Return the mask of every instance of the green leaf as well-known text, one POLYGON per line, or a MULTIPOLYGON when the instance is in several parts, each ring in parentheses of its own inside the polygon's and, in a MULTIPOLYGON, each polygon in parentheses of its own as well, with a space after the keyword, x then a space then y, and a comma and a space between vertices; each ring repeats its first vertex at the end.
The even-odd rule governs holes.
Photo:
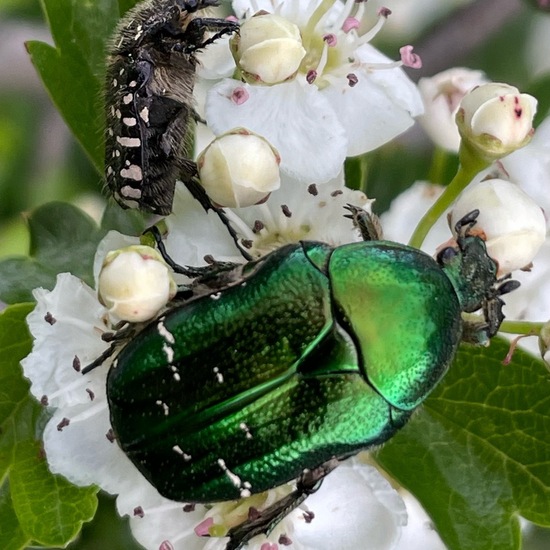
POLYGON ((55 284, 56 274, 68 271, 93 286, 93 260, 98 243, 106 232, 98 228, 94 221, 82 211, 72 205, 53 202, 40 207, 32 213, 28 220, 30 235, 30 257, 11 257, 0 262, 0 299, 7 303, 14 303, 33 300, 31 289, 39 287, 52 289, 55 284))
POLYGON ((501 362, 508 352, 509 343, 496 338, 488 349, 462 347, 449 373, 409 424, 378 453, 378 460, 385 469, 417 497, 433 520, 445 544, 452 550, 486 549, 513 550, 521 548, 518 514, 540 525, 550 525, 550 378, 542 362, 518 349, 511 364, 503 366, 501 362))
POLYGON ((26 46, 32 61, 40 76, 52 100, 100 173, 103 169, 103 113, 101 97, 105 64, 106 43, 112 32, 119 17, 118 1, 114 0, 94 0, 94 2, 83 2, 79 0, 42 0, 43 9, 54 39, 55 47, 36 41, 27 42, 26 46))
POLYGON ((40 428, 44 410, 29 394, 29 384, 23 376, 19 363, 31 350, 32 344, 25 320, 32 307, 31 303, 8 307, 0 316, 0 474, 2 483, 0 487, 0 549, 22 548, 32 540, 48 546, 57 545, 64 546, 78 534, 84 521, 88 521, 93 517, 97 505, 96 488, 78 488, 73 486, 62 477, 53 475, 49 472, 46 460, 41 449, 40 428))

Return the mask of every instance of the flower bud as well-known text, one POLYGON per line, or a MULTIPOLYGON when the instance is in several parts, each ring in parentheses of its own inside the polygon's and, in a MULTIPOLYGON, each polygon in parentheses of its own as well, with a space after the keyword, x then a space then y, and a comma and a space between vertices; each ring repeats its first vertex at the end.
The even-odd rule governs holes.
POLYGON ((531 139, 533 132, 532 123, 537 107, 537 100, 530 95, 520 93, 518 89, 507 84, 489 83, 476 88, 464 96, 456 116, 456 120, 461 137, 467 143, 485 159, 490 160, 498 159, 526 145, 531 139))
POLYGON ((546 233, 546 224, 544 214, 539 206, 515 184, 499 179, 491 179, 470 186, 464 190, 455 203, 450 214, 450 224, 453 231, 456 223, 467 214, 476 209, 480 211, 473 233, 478 232, 485 238, 488 255, 498 263, 498 276, 500 277, 517 269, 528 268, 544 241, 546 233))
POLYGON ((458 152, 460 141, 460 137, 455 120, 459 105, 465 94, 477 86, 487 82, 484 72, 457 67, 459 68, 452 68, 428 78, 421 78, 418 83, 418 88, 423 100, 425 111, 418 119, 427 134, 438 147, 454 152, 458 152))
POLYGON ((177 291, 177 287, 170 270, 158 251, 148 246, 140 245, 135 245, 109 252, 105 258, 98 280, 98 293, 100 302, 108 308, 111 313, 122 320, 130 322, 139 322, 151 319, 174 297, 177 291))
POLYGON ((199 155, 197 162, 201 183, 209 196, 217 205, 229 207, 244 207, 254 205, 266 200, 269 194, 280 187, 280 177, 279 168, 280 158, 278 153, 269 143, 266 139, 245 129, 240 128, 219 136, 199 155))
POLYGON ((242 73, 245 80, 250 83, 260 83, 269 85, 283 82, 290 79, 295 75, 307 51, 303 47, 299 29, 295 24, 280 16, 267 13, 260 13, 246 20, 242 25, 239 33, 234 35, 230 42, 234 58, 242 73))

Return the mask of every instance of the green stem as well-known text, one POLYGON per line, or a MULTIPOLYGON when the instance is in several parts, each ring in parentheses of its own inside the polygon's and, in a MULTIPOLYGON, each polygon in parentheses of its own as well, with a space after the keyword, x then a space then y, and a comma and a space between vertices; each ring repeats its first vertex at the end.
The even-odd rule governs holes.
POLYGON ((535 335, 539 335, 541 330, 545 323, 539 322, 535 322, 512 320, 504 320, 500 326, 499 331, 510 334, 535 335))
POLYGON ((416 248, 420 248, 427 234, 439 218, 453 202, 460 193, 480 171, 487 167, 490 163, 486 160, 482 158, 466 144, 462 141, 459 153, 460 164, 457 173, 438 199, 427 212, 421 220, 415 230, 409 242, 409 245, 416 248))
POLYGON ((446 167, 450 160, 450 154, 445 150, 439 147, 436 147, 433 154, 430 168, 428 174, 428 181, 436 184, 440 183, 444 181, 444 176, 446 167))

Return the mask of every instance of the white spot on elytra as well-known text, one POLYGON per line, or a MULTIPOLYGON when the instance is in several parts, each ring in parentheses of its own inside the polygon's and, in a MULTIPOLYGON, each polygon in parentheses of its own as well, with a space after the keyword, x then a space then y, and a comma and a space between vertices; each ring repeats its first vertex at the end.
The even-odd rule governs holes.
POLYGON ((160 336, 169 344, 173 344, 175 343, 175 339, 172 333, 167 329, 163 323, 164 318, 161 318, 157 324, 157 330, 160 336))
POLYGON ((115 116, 119 119, 120 119, 122 115, 120 110, 118 109, 116 109, 115 112, 115 116))
POLYGON ((172 347, 165 343, 164 343, 162 348, 164 353, 165 353, 168 363, 172 363, 172 362, 174 358, 174 351, 172 347))
POLYGON ((141 141, 139 138, 135 138, 123 137, 117 136, 117 142, 124 147, 140 147, 141 145, 141 141))
POLYGON ((127 126, 132 127, 136 125, 137 123, 137 122, 136 118, 132 117, 124 117, 122 120, 123 123, 127 126))
POLYGON ((158 400, 157 399, 156 404, 162 407, 164 412, 164 415, 167 416, 169 415, 169 408, 167 404, 162 401, 158 400))
POLYGON ((149 111, 148 107, 143 107, 143 108, 139 113, 140 118, 146 123, 150 122, 149 121, 149 111))
POLYGON ((115 150, 114 152, 114 156, 119 157, 120 157, 120 153, 121 154, 119 150, 115 150))
POLYGON ((112 175, 114 171, 113 170, 111 166, 108 166, 106 172, 108 176, 112 175))
POLYGON ((133 87, 132 88, 136 86, 137 84, 138 83, 134 80, 133 80, 129 83, 129 87, 133 87))
POLYGON ((223 383, 224 379, 222 374, 219 372, 219 368, 218 367, 214 367, 213 371, 216 376, 218 383, 223 383))
POLYGON ((129 168, 120 170, 120 174, 123 178, 130 179, 137 181, 142 181, 142 171, 140 167, 136 165, 130 165, 129 168))
POLYGON ((172 448, 173 451, 182 456, 182 458, 186 461, 188 461, 192 459, 191 455, 187 454, 183 451, 179 445, 174 445, 172 448))
POLYGON ((178 368, 174 365, 171 365, 171 370, 174 372, 173 377, 175 381, 179 382, 181 379, 178 368))
POLYGON ((120 195, 125 199, 140 199, 142 195, 142 193, 141 189, 137 188, 137 189, 128 185, 127 186, 123 186, 120 190, 120 195))
POLYGON ((116 78, 114 79, 113 79, 112 83, 113 87, 117 87, 118 86, 118 82, 116 78))
POLYGON ((133 94, 131 93, 127 93, 129 94, 124 95, 122 99, 124 104, 129 104, 133 99, 133 94))
POLYGON ((219 300, 222 295, 222 293, 221 292, 217 292, 210 295, 210 298, 214 300, 219 300))
POLYGON ((121 68, 119 72, 119 75, 123 76, 122 75, 124 74, 125 70, 124 68, 121 68))
POLYGON ((108 132, 109 136, 113 136, 114 134, 114 132, 111 127, 110 129, 109 127, 108 132))
POLYGON ((245 435, 247 439, 252 439, 253 437, 246 423, 242 422, 239 426, 239 428, 245 432, 245 435))

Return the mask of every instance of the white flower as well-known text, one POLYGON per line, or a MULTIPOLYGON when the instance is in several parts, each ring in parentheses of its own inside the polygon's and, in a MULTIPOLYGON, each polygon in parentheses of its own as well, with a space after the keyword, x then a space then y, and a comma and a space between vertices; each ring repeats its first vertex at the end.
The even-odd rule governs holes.
POLYGON ((110 251, 105 258, 98 280, 98 293, 100 302, 108 308, 110 313, 122 320, 132 322, 142 322, 152 318, 175 296, 177 288, 170 269, 158 251, 148 246, 138 245, 134 245, 120 249, 110 251))
POLYGON ((297 181, 322 183, 338 176, 345 157, 358 155, 376 148, 403 132, 413 124, 413 117, 421 113, 422 105, 417 89, 401 69, 367 43, 380 27, 386 13, 380 16, 380 22, 368 33, 361 35, 357 29, 364 15, 364 4, 349 0, 345 3, 320 1, 304 3, 297 0, 259 2, 251 1, 233 2, 238 17, 249 16, 262 9, 287 19, 299 27, 306 54, 295 78, 287 82, 270 86, 245 84, 237 80, 227 79, 214 86, 207 95, 206 120, 217 135, 237 126, 244 126, 265 137, 281 153, 281 169, 297 181))
POLYGON ((425 111, 418 119, 427 134, 437 146, 458 153, 460 142, 460 137, 456 123, 455 118, 460 102, 466 93, 487 81, 483 72, 462 68, 451 68, 428 78, 421 78, 418 83, 418 88, 423 100, 425 111))
POLYGON ((490 179, 467 187, 457 199, 452 208, 449 222, 453 233, 455 225, 463 216, 476 209, 480 211, 473 232, 480 232, 484 237, 487 248, 488 255, 499 264, 498 277, 503 276, 517 269, 528 267, 544 242, 546 234, 546 223, 541 208, 515 184, 499 179, 490 179))
MULTIPOLYGON (((249 207, 230 210, 226 208, 225 212, 244 245, 253 257, 259 257, 269 253, 283 245, 304 240, 319 240, 335 246, 359 240, 359 234, 350 220, 344 217, 348 213, 344 207, 349 203, 369 211, 371 202, 361 191, 354 191, 344 187, 342 175, 332 182, 323 185, 303 184, 283 177, 280 189, 272 193, 265 203, 249 207)), ((215 214, 209 213, 212 221, 207 227, 198 220, 204 219, 204 212, 196 201, 191 201, 187 189, 177 185, 173 213, 165 220, 169 230, 166 242, 168 251, 177 262, 198 265, 204 264, 204 255, 211 255, 218 260, 239 262, 243 260, 226 230, 215 218, 215 214)))
POLYGON ((197 158, 197 163, 201 184, 205 189, 212 201, 221 206, 234 207, 246 207, 266 200, 269 194, 280 187, 279 162, 280 158, 276 150, 263 138, 243 128, 237 128, 215 139, 197 158))
POLYGON ((500 158, 526 145, 529 141, 533 133, 532 123, 537 107, 537 100, 528 94, 520 93, 518 89, 507 84, 497 83, 489 83, 480 86, 465 95, 461 102, 456 118, 457 125, 462 139, 475 149, 485 158, 492 160, 500 158))
POLYGON ((548 220, 550 216, 550 116, 538 126, 531 142, 525 147, 503 158, 500 162, 510 180, 520 185, 522 189, 532 197, 543 209, 548 220))

